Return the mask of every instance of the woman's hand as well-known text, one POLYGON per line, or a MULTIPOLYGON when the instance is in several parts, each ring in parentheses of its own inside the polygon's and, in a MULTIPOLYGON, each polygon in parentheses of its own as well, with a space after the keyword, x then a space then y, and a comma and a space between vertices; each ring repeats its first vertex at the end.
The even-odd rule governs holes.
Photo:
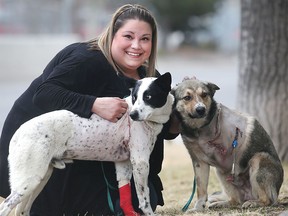
POLYGON ((116 122, 126 113, 128 106, 128 105, 125 100, 117 97, 100 97, 95 100, 92 108, 92 112, 107 120, 112 122, 116 122))

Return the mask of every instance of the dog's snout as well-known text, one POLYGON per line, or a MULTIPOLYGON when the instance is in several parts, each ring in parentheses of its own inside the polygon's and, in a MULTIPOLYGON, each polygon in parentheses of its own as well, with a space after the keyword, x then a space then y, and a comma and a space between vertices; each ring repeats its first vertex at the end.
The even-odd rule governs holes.
POLYGON ((132 111, 131 113, 130 111, 130 116, 132 120, 137 121, 139 119, 139 115, 138 111, 132 111))
POLYGON ((196 109, 197 114, 201 116, 203 116, 204 115, 206 110, 205 107, 201 106, 198 106, 196 109))

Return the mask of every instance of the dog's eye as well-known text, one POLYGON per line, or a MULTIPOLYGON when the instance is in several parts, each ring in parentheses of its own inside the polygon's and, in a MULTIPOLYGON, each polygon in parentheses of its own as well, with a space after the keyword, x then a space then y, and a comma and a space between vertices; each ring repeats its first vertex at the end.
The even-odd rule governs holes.
POLYGON ((208 93, 204 92, 203 91, 202 96, 203 98, 207 97, 208 93))
POLYGON ((144 98, 146 100, 150 100, 152 96, 148 94, 149 95, 145 95, 144 98))
POLYGON ((188 101, 192 100, 192 97, 191 96, 186 96, 182 98, 186 101, 188 101))

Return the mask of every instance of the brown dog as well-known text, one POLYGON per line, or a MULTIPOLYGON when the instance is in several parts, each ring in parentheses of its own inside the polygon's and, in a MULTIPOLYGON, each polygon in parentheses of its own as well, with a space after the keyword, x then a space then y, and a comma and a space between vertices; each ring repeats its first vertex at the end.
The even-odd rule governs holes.
POLYGON ((175 97, 175 105, 174 110, 181 123, 181 135, 184 143, 190 154, 193 164, 196 180, 198 201, 197 200, 193 210, 203 210, 208 200, 208 207, 227 207, 235 205, 242 205, 243 208, 269 205, 277 203, 279 191, 283 181, 283 169, 275 148, 269 136, 260 124, 254 117, 235 111, 233 111, 221 104, 217 103, 213 98, 215 91, 220 88, 212 83, 204 82, 194 79, 184 81, 173 88, 172 93, 175 97), (210 166, 215 167, 217 175, 221 183, 223 191, 221 194, 213 194, 208 198, 207 193, 210 166))

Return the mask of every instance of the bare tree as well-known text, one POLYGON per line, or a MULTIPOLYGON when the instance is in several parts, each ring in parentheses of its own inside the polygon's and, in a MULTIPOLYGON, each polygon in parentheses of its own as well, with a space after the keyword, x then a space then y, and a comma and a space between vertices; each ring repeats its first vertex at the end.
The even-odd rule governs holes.
POLYGON ((280 157, 284 161, 288 161, 288 145, 287 141, 288 129, 288 0, 241 0, 241 34, 239 79, 237 104, 240 109, 256 116, 271 136, 273 140, 280 157))

